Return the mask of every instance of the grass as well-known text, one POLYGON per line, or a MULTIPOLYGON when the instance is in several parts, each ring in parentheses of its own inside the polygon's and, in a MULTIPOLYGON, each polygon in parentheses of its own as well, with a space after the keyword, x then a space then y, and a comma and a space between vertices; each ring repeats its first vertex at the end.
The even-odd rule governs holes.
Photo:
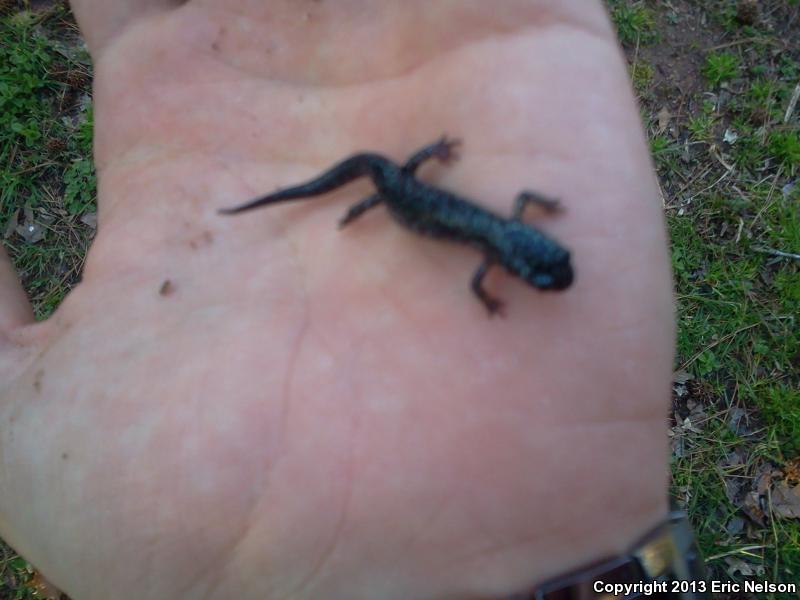
POLYGON ((706 58, 706 62, 704 70, 704 74, 709 83, 713 87, 717 87, 731 80, 738 75, 740 64, 739 58, 735 54, 729 53, 711 53, 706 58))
POLYGON ((92 131, 91 106, 88 97, 90 79, 88 55, 78 43, 77 32, 63 4, 44 11, 13 11, 3 19, 0 28, 0 172, 0 227, 6 247, 32 299, 38 317, 43 318, 50 314, 77 279, 92 231, 81 219, 94 210, 95 184, 91 157, 92 131))
MULTIPOLYGON (((766 579, 788 583, 800 581, 800 525, 796 519, 777 518, 771 492, 779 481, 800 484, 800 262, 773 252, 800 253, 800 195, 798 139, 800 128, 797 112, 786 122, 785 114, 800 73, 800 32, 779 28, 798 14, 797 4, 761 3, 760 15, 770 14, 745 25, 739 21, 738 2, 714 1, 701 8, 690 2, 653 3, 655 28, 662 36, 696 48, 694 66, 677 86, 665 77, 634 88, 643 107, 651 148, 666 202, 677 298, 678 331, 676 369, 682 374, 675 386, 673 426, 672 488, 675 501, 689 512, 712 578, 722 580, 766 579), (700 18, 712 24, 687 41, 686 29, 700 18), (666 132, 657 115, 666 105, 674 116, 666 132)), ((672 49, 647 48, 619 23, 631 19, 624 11, 614 18, 629 59, 669 69, 672 49)), ((796 596, 763 594, 766 598, 796 596)))
POLYGON ((641 43, 646 44, 654 42, 658 38, 653 11, 642 2, 632 2, 628 0, 610 0, 608 3, 611 10, 612 19, 617 29, 620 40, 624 43, 629 44, 641 43))
MULTIPOLYGON (((758 483, 800 482, 800 262, 773 252, 800 253, 800 105, 788 121, 784 116, 800 77, 800 32, 797 0, 761 2, 756 20, 744 22, 735 0, 648 2, 608 0, 608 6, 626 50, 665 201, 676 289, 678 332, 672 423, 672 491, 675 501, 689 512, 712 578, 742 582, 748 569, 750 578, 789 582, 800 581, 800 522, 773 515, 774 496, 759 493, 758 483), (674 64, 674 50, 693 58, 677 84, 663 76, 674 64)), ((0 227, 7 248, 41 319, 52 313, 77 279, 93 229, 90 225, 96 191, 91 157, 92 113, 88 95, 91 69, 67 10, 59 5, 43 12, 9 10, 0 20, 0 227)), ((0 599, 33 599, 31 566, 0 545, 0 599)))
POLYGON ((33 579, 33 571, 30 565, 22 558, 14 554, 12 550, 6 546, 0 545, 0 597, 4 600, 34 600, 38 597, 34 593, 33 587, 29 584, 33 579))

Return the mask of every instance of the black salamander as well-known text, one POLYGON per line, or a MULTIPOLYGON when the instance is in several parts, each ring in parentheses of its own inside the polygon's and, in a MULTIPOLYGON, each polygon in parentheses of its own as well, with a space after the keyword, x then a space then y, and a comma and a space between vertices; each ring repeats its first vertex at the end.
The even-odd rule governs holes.
POLYGON ((402 167, 380 154, 360 153, 349 157, 310 181, 299 185, 279 190, 236 207, 219 210, 223 214, 231 215, 276 203, 322 195, 363 176, 369 176, 377 188, 377 192, 351 206, 339 222, 339 228, 349 224, 370 209, 385 204, 391 214, 399 223, 416 232, 433 238, 450 240, 467 244, 482 251, 484 259, 471 279, 471 289, 491 314, 502 313, 503 303, 489 294, 483 286, 483 279, 492 265, 500 265, 511 274, 540 290, 564 290, 572 284, 573 276, 569 252, 557 242, 521 220, 524 210, 529 203, 537 204, 550 212, 560 209, 558 202, 531 191, 522 191, 516 198, 512 215, 507 219, 454 194, 416 179, 415 173, 423 163, 434 158, 445 164, 456 158, 455 148, 460 142, 443 138, 417 151, 402 167))

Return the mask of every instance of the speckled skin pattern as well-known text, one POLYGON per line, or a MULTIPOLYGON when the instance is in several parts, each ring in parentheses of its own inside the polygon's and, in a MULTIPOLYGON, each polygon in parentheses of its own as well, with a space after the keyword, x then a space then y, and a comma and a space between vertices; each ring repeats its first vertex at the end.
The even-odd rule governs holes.
POLYGON ((489 294, 482 286, 482 281, 491 265, 499 265, 534 287, 544 290, 564 290, 572 284, 573 276, 569 252, 557 242, 520 219, 527 203, 535 203, 550 211, 558 209, 557 202, 528 191, 521 192, 517 197, 513 214, 508 218, 497 215, 465 199, 416 179, 415 172, 420 165, 432 158, 447 162, 455 158, 454 148, 459 142, 443 138, 417 151, 402 167, 380 154, 362 153, 349 157, 307 183, 277 191, 236 207, 220 210, 221 214, 235 214, 275 203, 321 195, 363 176, 370 176, 378 192, 352 206, 340 222, 340 228, 351 222, 367 210, 384 203, 397 221, 411 230, 430 237, 461 242, 480 249, 484 254, 484 260, 472 278, 471 288, 492 315, 502 311, 502 302, 489 294))

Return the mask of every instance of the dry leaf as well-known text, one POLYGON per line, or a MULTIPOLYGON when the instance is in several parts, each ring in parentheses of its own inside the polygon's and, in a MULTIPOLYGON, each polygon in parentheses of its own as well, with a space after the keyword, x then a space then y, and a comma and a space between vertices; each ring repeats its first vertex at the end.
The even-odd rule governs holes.
POLYGON ((688 390, 685 384, 694 377, 687 371, 682 369, 673 373, 673 390, 678 398, 682 398, 688 394, 688 390))
POLYGON ((730 452, 726 455, 725 460, 719 463, 721 467, 727 467, 740 465, 744 464, 745 460, 744 450, 736 448, 730 452))
POLYGON ((785 478, 788 483, 800 483, 800 456, 787 463, 784 467, 785 478))
MULTIPOLYGON (((686 453, 685 442, 683 438, 671 435, 671 451, 673 457, 680 458, 685 457, 686 453)), ((672 432, 669 433, 672 434, 672 432)))
POLYGON ((42 240, 45 235, 45 229, 40 225, 31 221, 27 221, 26 223, 18 225, 16 228, 16 232, 29 244, 34 244, 42 240))
POLYGON ((690 417, 686 417, 680 425, 681 429, 685 432, 690 431, 694 433, 702 433, 701 430, 696 427, 693 423, 690 417))
POLYGON ((761 507, 760 496, 757 492, 751 491, 745 495, 743 500, 739 507, 749 518, 761 526, 765 526, 766 522, 766 515, 761 507))
POLYGON ((658 123, 658 132, 661 133, 666 130, 673 115, 665 105, 659 111, 657 115, 658 123))
POLYGON ((772 513, 780 518, 792 518, 796 519, 800 518, 800 484, 792 487, 785 481, 781 481, 776 485, 772 491, 771 496, 772 506, 771 504, 772 513))
POLYGON ((702 425, 702 421, 704 421, 707 417, 707 416, 702 405, 693 399, 689 399, 687 402, 687 408, 690 412, 689 416, 695 424, 696 423, 702 425))
POLYGON ((728 568, 726 570, 729 575, 733 577, 737 572, 746 577, 751 577, 754 575, 762 575, 764 571, 763 566, 757 565, 753 565, 736 557, 727 557, 723 560, 728 564, 728 568))
POLYGON ((736 434, 743 432, 744 428, 740 426, 743 418, 746 416, 745 410, 739 407, 732 407, 728 412, 727 418, 729 430, 736 434))
POLYGON ((81 216, 80 221, 88 226, 93 229, 97 229, 97 215, 96 211, 91 213, 86 213, 81 216))
POLYGON ((759 470, 754 488, 759 495, 766 495, 768 489, 770 488, 772 480, 774 476, 780 476, 779 472, 774 470, 770 465, 764 464, 759 470))
POLYGON ((723 136, 723 141, 729 144, 733 145, 738 139, 738 134, 734 131, 730 129, 726 129, 723 136))
POLYGON ((735 477, 726 477, 724 479, 726 496, 727 496, 729 501, 735 506, 741 505, 740 498, 741 491, 745 483, 743 479, 735 477))
POLYGON ((743 530, 745 523, 741 517, 735 516, 726 524, 726 530, 729 535, 734 536, 738 535, 743 530))

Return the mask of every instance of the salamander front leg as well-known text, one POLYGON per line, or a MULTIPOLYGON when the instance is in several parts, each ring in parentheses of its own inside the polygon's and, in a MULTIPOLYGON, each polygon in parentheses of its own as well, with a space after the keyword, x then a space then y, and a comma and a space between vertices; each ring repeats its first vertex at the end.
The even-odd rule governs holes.
POLYGON ((502 301, 490 295, 483 287, 483 280, 489 270, 494 263, 490 258, 485 258, 483 263, 479 267, 474 274, 471 281, 471 288, 473 292, 484 305, 488 311, 490 317, 495 315, 504 316, 504 305, 502 301))
POLYGON ((379 194, 374 194, 351 206, 345 214, 339 221, 338 228, 340 229, 353 221, 369 209, 379 205, 383 201, 379 194))
POLYGON ((550 213, 557 212, 562 210, 559 200, 554 198, 550 198, 536 192, 528 190, 524 190, 518 194, 515 200, 513 214, 514 220, 521 220, 523 214, 525 209, 528 204, 534 204, 541 207, 550 213))
POLYGON ((436 158, 441 162, 446 164, 452 162, 458 158, 456 147, 460 145, 462 141, 455 139, 450 140, 443 136, 439 141, 422 148, 409 158, 403 167, 403 171, 413 175, 422 164, 432 158, 436 158))

